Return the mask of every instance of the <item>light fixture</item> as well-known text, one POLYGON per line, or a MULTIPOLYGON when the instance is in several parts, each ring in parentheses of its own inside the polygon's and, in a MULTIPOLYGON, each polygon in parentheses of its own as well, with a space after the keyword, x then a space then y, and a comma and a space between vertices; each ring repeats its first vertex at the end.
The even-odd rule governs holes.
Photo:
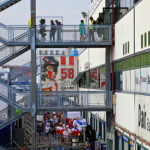
POLYGON ((89 15, 85 12, 81 12, 81 13, 83 17, 84 18, 85 18, 89 15))

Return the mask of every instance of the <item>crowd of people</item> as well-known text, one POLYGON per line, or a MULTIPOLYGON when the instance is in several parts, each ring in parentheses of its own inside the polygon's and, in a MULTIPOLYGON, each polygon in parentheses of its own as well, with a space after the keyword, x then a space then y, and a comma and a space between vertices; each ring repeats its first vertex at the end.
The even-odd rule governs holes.
MULTIPOLYGON (((90 17, 89 20, 90 20, 90 24, 91 25, 87 26, 84 24, 84 20, 81 20, 80 23, 79 27, 80 37, 80 41, 89 40, 90 41, 94 41, 94 33, 95 29, 94 26, 96 23, 94 19, 92 18, 94 17, 90 17), (88 39, 87 38, 88 36, 88 39)), ((62 41, 61 35, 62 29, 62 23, 59 21, 57 20, 53 21, 55 20, 50 20, 50 27, 49 38, 50 42, 55 42, 56 40, 56 32, 57 34, 57 41, 62 41)), ((45 19, 41 19, 40 22, 39 26, 38 37, 39 35, 41 36, 40 40, 44 41, 46 37, 46 23, 45 19)), ((30 18, 29 24, 29 28, 31 28, 31 20, 30 18)))
POLYGON ((38 122, 38 126, 37 129, 39 136, 43 137, 47 136, 46 137, 52 136, 55 140, 56 139, 59 144, 58 145, 58 150, 62 150, 60 149, 64 146, 63 145, 71 144, 73 141, 73 139, 78 139, 77 141, 81 143, 84 143, 86 139, 87 142, 88 140, 87 146, 86 144, 87 150, 94 150, 94 142, 96 139, 95 131, 89 126, 86 127, 87 130, 83 130, 83 129, 78 123, 78 118, 64 118, 64 114, 63 112, 61 113, 45 113, 44 117, 42 122, 38 122), (85 136, 85 139, 84 138, 85 136))
MULTIPOLYGON (((57 41, 61 41, 61 35, 62 23, 57 20, 56 19, 54 24, 54 20, 50 20, 50 29, 49 38, 51 42, 54 41, 55 41, 55 35, 57 31, 57 41)), ((44 40, 45 40, 46 34, 46 24, 45 19, 41 19, 40 21, 39 28, 39 34, 41 35, 41 39, 44 40)))

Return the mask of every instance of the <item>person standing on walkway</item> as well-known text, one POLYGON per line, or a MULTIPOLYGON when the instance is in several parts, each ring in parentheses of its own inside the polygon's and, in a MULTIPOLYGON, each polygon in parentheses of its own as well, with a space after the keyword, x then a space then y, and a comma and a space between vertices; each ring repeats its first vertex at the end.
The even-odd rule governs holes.
POLYGON ((90 16, 90 20, 91 22, 89 28, 89 41, 92 41, 90 40, 94 41, 94 29, 95 21, 92 16, 91 18, 90 16))
POLYGON ((61 22, 60 22, 57 20, 55 20, 55 22, 57 26, 57 41, 61 41, 61 35, 62 27, 61 22))
POLYGON ((80 27, 80 41, 83 41, 84 39, 84 20, 81 20, 80 27))
POLYGON ((51 20, 50 23, 51 23, 50 36, 50 43, 52 40, 52 38, 54 42, 55 40, 55 35, 56 29, 57 29, 55 24, 53 20, 51 20))
POLYGON ((40 26, 39 34, 41 34, 41 41, 44 41, 45 39, 46 34, 46 30, 45 19, 41 19, 40 22, 39 28, 40 26))

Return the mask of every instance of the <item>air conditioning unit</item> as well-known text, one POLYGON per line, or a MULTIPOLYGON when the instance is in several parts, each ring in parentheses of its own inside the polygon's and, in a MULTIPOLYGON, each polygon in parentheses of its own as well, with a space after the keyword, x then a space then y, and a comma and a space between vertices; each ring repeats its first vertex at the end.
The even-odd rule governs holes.
POLYGON ((84 65, 84 69, 89 69, 90 67, 90 63, 88 62, 87 61, 84 65))

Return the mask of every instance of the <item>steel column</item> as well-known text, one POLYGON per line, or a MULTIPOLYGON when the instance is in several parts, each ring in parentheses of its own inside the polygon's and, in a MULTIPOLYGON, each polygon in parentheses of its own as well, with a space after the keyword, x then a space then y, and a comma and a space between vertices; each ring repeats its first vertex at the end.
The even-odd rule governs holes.
MULTIPOLYGON (((111 71, 110 64, 110 47, 107 47, 106 50, 106 92, 111 91, 111 82, 110 69, 111 71)), ((111 146, 109 141, 110 141, 109 135, 111 135, 111 125, 112 119, 111 121, 112 117, 112 113, 111 111, 107 111, 106 114, 106 138, 107 150, 112 150, 111 146)), ((106 106, 109 107, 110 107, 111 103, 112 100, 108 94, 106 96, 106 106)))
POLYGON ((36 0, 31 0, 31 25, 30 34, 31 40, 30 38, 31 42, 31 97, 32 113, 32 150, 37 150, 36 137, 36 116, 37 112, 36 108, 37 110, 36 94, 36 46, 35 42, 36 38, 36 0))

